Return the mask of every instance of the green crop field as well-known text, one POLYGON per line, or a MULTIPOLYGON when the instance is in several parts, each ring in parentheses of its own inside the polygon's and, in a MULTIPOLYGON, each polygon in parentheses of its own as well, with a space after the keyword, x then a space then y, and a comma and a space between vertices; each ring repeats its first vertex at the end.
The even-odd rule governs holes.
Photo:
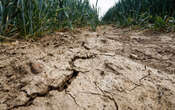
POLYGON ((165 29, 168 31, 174 30, 175 28, 175 1, 173 0, 120 0, 117 4, 108 11, 103 18, 103 21, 106 23, 111 23, 116 24, 122 26, 129 26, 136 25, 146 28, 144 27, 148 28, 159 29, 157 30, 165 29))
POLYGON ((26 38, 37 36, 41 36, 43 33, 52 32, 55 30, 60 29, 66 28, 73 29, 74 27, 91 26, 92 30, 95 30, 96 26, 98 23, 98 15, 97 10, 94 6, 92 9, 88 0, 0 0, 0 34, 7 37, 14 36, 12 35, 18 34, 26 38))

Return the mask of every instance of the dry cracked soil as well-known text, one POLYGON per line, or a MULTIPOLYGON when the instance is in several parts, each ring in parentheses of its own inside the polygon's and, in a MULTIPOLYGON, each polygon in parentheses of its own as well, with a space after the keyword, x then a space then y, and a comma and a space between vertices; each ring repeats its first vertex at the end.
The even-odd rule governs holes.
POLYGON ((175 110, 175 33, 157 33, 147 30, 131 30, 127 28, 122 29, 111 26, 102 26, 97 29, 97 32, 91 32, 84 28, 69 32, 59 32, 43 37, 36 41, 23 41, 21 40, 10 43, 2 43, 0 46, 0 110, 175 110))

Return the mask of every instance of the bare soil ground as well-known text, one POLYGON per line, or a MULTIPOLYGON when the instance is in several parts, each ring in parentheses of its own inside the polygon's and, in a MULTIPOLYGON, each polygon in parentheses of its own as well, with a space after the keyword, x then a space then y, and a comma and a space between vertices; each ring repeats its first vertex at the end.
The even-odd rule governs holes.
POLYGON ((35 42, 19 41, 13 42, 9 44, 4 43, 0 45, 0 110, 175 110, 175 33, 168 33, 160 34, 145 30, 143 31, 126 29, 122 29, 110 26, 102 26, 98 28, 97 32, 91 32, 86 29, 77 29, 73 32, 57 32, 51 35, 46 36, 35 42))

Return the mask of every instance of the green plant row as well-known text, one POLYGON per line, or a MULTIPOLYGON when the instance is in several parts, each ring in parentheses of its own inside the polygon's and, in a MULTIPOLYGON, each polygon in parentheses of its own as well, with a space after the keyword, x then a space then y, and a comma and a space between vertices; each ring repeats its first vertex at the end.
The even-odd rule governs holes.
POLYGON ((148 27, 156 29, 161 29, 165 28, 169 30, 174 29, 175 21, 175 1, 173 0, 120 0, 119 2, 106 13, 102 20, 106 23, 113 23, 117 24, 121 26, 127 26, 136 25, 144 27, 148 27))
POLYGON ((98 22, 98 13, 96 7, 92 8, 88 0, 0 0, 0 34, 6 36, 12 36, 16 34, 20 34, 18 35, 23 36, 26 38, 28 38, 32 36, 40 36, 44 33, 51 32, 58 29, 67 28, 73 29, 75 27, 87 26, 91 26, 94 31, 98 22))

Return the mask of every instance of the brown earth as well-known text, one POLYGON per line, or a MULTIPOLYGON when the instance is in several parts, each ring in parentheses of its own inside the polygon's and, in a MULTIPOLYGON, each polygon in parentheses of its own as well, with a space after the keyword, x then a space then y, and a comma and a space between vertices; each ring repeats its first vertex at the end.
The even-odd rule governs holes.
POLYGON ((102 26, 98 28, 97 32, 91 32, 86 29, 77 29, 73 32, 57 32, 51 35, 46 36, 35 42, 30 41, 18 41, 8 44, 4 43, 0 45, 0 110, 175 110, 175 33, 167 33, 161 34, 146 30, 142 31, 138 30, 122 29, 109 26, 102 26))

